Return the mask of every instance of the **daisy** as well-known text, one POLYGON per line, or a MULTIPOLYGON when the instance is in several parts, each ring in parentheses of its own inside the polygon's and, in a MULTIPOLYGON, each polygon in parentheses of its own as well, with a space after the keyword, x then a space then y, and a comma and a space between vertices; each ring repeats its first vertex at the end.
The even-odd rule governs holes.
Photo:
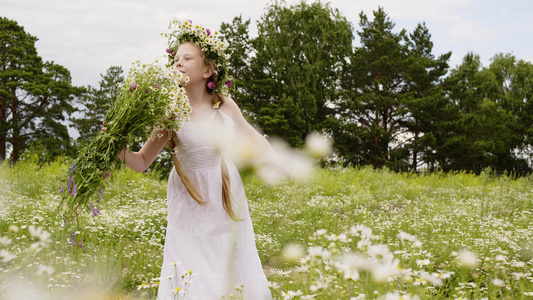
POLYGON ((9 262, 15 258, 16 258, 16 256, 11 254, 11 253, 4 249, 3 249, 1 250, 0 251, 0 261, 3 262, 9 262))
POLYGON ((0 237, 0 244, 5 246, 9 245, 12 241, 13 240, 7 237, 1 236, 0 237))
POLYGON ((298 291, 292 291, 284 292, 282 293, 283 297, 283 299, 292 299, 297 296, 303 295, 303 291, 302 293, 299 289, 298 291))
POLYGON ((308 249, 309 253, 309 256, 317 258, 328 259, 330 256, 331 258, 331 252, 328 250, 320 246, 315 246, 317 247, 311 247, 308 249))
POLYGON ((472 252, 468 250, 461 250, 457 255, 457 261, 460 266, 467 269, 472 269, 476 267, 478 263, 478 259, 476 255, 472 252))
POLYGON ((410 242, 415 242, 417 240, 415 236, 404 232, 402 231, 400 231, 397 236, 399 236, 398 237, 402 243, 402 244, 407 241, 410 242))
POLYGON ((424 259, 426 260, 416 260, 416 264, 421 268, 424 266, 426 266, 430 264, 430 260, 428 259, 424 259))
POLYGON ((50 233, 46 232, 45 233, 40 225, 37 229, 33 226, 29 226, 28 228, 30 232, 30 236, 33 238, 37 239, 38 241, 32 245, 32 248, 42 247, 46 247, 50 241, 50 233))
POLYGON ((497 278, 495 279, 493 279, 492 282, 493 285, 499 288, 503 287, 505 284, 506 283, 502 280, 497 278))
POLYGON ((275 289, 279 289, 280 287, 278 283, 276 282, 269 281, 267 285, 268 288, 275 289))

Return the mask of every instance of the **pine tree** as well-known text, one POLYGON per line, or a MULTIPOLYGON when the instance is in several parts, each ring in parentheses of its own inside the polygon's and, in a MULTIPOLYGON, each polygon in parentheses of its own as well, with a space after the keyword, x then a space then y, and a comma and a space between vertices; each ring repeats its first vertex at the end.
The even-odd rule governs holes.
POLYGON ((371 22, 364 13, 360 13, 360 23, 361 31, 357 32, 360 38, 361 46, 356 48, 343 70, 342 86, 346 93, 337 110, 339 117, 339 124, 334 130, 335 145, 346 161, 355 164, 371 164, 376 167, 388 165, 395 169, 398 168, 396 162, 405 160, 406 155, 399 139, 402 129, 401 122, 406 113, 401 103, 402 94, 406 92, 404 73, 408 63, 407 54, 407 47, 404 42, 406 36, 405 29, 398 33, 393 32, 394 24, 381 7, 373 13, 375 19, 371 22))
POLYGON ((448 113, 442 89, 442 83, 448 70, 448 61, 452 52, 444 53, 437 58, 432 54, 433 45, 429 31, 424 24, 419 24, 407 39, 408 55, 404 78, 406 82, 406 92, 401 100, 403 106, 406 110, 406 117, 399 122, 405 129, 406 146, 411 156, 409 162, 411 171, 417 171, 420 165, 425 165, 431 168, 436 162, 434 156, 436 142, 434 133, 438 134, 439 122, 447 117, 448 113))
POLYGON ((1 17, 0 23, 0 162, 5 161, 8 146, 11 146, 11 162, 16 162, 24 151, 29 148, 31 143, 37 144, 52 155, 58 155, 71 150, 70 139, 64 118, 75 111, 72 102, 76 96, 80 95, 83 89, 72 86, 70 72, 65 68, 52 62, 43 62, 35 47, 36 37, 30 35, 14 21, 1 17))

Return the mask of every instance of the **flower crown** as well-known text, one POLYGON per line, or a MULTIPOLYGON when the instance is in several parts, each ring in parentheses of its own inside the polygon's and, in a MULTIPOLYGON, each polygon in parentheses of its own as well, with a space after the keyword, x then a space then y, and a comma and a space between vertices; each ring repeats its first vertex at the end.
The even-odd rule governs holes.
POLYGON ((232 84, 228 74, 227 61, 230 57, 225 51, 227 48, 228 44, 218 31, 212 32, 208 29, 198 24, 194 26, 192 20, 181 21, 173 18, 170 23, 169 28, 173 31, 168 34, 164 34, 168 39, 168 47, 167 51, 169 58, 169 64, 173 65, 175 55, 180 44, 187 42, 192 42, 199 46, 207 58, 214 59, 217 65, 215 70, 216 80, 207 83, 207 88, 210 93, 217 92, 227 97, 229 93, 228 89, 232 84))

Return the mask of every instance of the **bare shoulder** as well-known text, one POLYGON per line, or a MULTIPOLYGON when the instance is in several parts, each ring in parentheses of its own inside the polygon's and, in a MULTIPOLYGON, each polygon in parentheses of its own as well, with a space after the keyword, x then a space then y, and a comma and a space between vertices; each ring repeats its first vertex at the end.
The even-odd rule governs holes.
POLYGON ((235 101, 230 97, 224 97, 224 103, 221 107, 220 109, 226 114, 235 120, 236 119, 242 118, 242 113, 239 107, 235 101))

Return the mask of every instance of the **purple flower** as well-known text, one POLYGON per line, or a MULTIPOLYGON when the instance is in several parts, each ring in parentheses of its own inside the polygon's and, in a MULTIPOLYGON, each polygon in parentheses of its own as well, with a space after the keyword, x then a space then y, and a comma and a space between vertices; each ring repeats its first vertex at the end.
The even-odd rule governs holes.
POLYGON ((82 248, 82 238, 80 238, 79 241, 79 247, 82 248))
POLYGON ((71 246, 74 247, 75 245, 75 232, 72 232, 71 237, 71 246))
POLYGON ((192 20, 188 19, 187 21, 192 24, 194 22, 192 20))
POLYGON ((71 166, 71 170, 70 173, 73 174, 74 174, 74 169, 75 171, 76 164, 75 163, 71 166))
POLYGON ((74 183, 72 191, 71 196, 75 196, 77 188, 77 184, 75 180, 74 179, 74 183))
POLYGON ((169 48, 168 49, 167 47, 166 52, 172 55, 173 54, 173 50, 169 48))
POLYGON ((149 89, 146 89, 145 93, 148 94, 149 93, 149 89))
POLYGON ((139 84, 134 82, 130 87, 130 91, 134 91, 137 87, 138 85, 139 84))
POLYGON ((103 200, 103 193, 104 193, 102 189, 101 188, 100 186, 99 188, 99 194, 97 196, 97 203, 99 203, 102 198, 103 200))
POLYGON ((63 185, 60 190, 60 193, 64 193, 64 185, 63 185))
POLYGON ((226 81, 225 84, 228 88, 232 86, 232 81, 226 81))
POLYGON ((71 190, 70 189, 71 184, 73 179, 72 174, 69 178, 67 186, 67 191, 71 190))
POLYGON ((210 29, 206 29, 207 36, 210 36, 211 34, 211 33, 210 29))
POLYGON ((108 179, 106 178, 110 177, 110 172, 106 172, 104 175, 104 179, 108 179))
POLYGON ((98 216, 100 214, 98 208, 93 205, 91 201, 90 204, 89 202, 92 212, 93 216, 98 216))
POLYGON ((160 85, 156 83, 157 84, 154 84, 155 89, 156 88, 160 88, 160 85))
POLYGON ((209 82, 207 85, 208 88, 210 89, 214 89, 215 87, 215 83, 213 82, 209 82))

